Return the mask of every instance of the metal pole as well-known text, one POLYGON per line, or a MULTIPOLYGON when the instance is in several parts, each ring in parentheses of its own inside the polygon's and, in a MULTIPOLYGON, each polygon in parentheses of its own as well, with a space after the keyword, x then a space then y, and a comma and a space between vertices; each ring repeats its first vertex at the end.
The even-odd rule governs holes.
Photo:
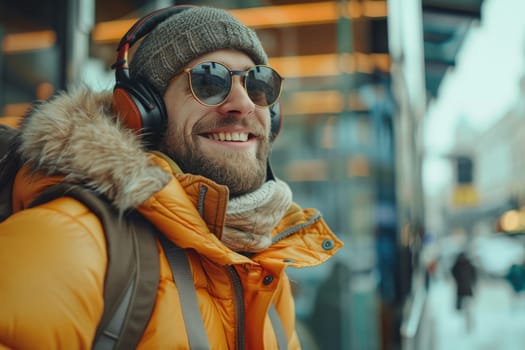
POLYGON ((68 89, 81 80, 81 73, 85 63, 89 56, 90 34, 94 24, 95 3, 94 0, 62 0, 60 8, 62 8, 63 20, 58 23, 56 31, 58 35, 61 54, 60 55, 61 65, 60 89, 68 89))
MULTIPOLYGON (((352 75, 348 72, 347 67, 351 66, 351 62, 345 62, 351 58, 351 53, 353 49, 352 32, 352 24, 348 10, 348 0, 340 0, 338 4, 339 6, 339 16, 337 24, 337 53, 340 58, 339 63, 340 67, 339 90, 343 99, 343 110, 339 119, 343 120, 350 117, 351 111, 350 112, 349 96, 352 89, 353 81, 352 75)), ((348 285, 339 283, 341 302, 341 310, 339 322, 339 326, 340 332, 336 332, 341 337, 340 342, 342 349, 351 349, 355 331, 352 322, 352 294, 348 285)), ((348 225, 347 213, 352 210, 350 203, 353 203, 348 197, 350 182, 346 179, 344 170, 337 166, 337 174, 334 180, 336 181, 335 192, 337 207, 344 208, 345 212, 338 212, 338 226, 345 229, 348 225)), ((351 237, 352 228, 344 230, 347 237, 351 237)), ((337 147, 335 157, 340 160, 341 154, 337 147)))

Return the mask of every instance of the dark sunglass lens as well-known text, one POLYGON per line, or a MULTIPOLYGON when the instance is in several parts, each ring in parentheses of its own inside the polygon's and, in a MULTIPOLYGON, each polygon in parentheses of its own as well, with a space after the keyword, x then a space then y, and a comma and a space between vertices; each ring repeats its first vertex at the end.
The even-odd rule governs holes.
POLYGON ((191 86, 196 97, 202 102, 209 105, 217 105, 224 101, 230 91, 231 83, 231 78, 228 69, 224 66, 215 62, 204 62, 191 69, 191 86))
POLYGON ((263 106, 269 106, 276 102, 277 98, 279 97, 281 86, 281 77, 272 68, 264 66, 256 66, 250 70, 246 79, 246 87, 249 97, 256 105, 263 106))

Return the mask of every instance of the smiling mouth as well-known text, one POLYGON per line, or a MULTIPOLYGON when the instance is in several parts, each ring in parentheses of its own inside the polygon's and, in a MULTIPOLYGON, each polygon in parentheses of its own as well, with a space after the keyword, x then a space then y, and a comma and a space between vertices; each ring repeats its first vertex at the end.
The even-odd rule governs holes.
POLYGON ((233 133, 225 132, 221 132, 219 133, 214 133, 206 134, 205 136, 210 139, 213 140, 217 141, 238 142, 245 142, 254 137, 255 137, 255 135, 247 133, 241 132, 231 132, 233 133))

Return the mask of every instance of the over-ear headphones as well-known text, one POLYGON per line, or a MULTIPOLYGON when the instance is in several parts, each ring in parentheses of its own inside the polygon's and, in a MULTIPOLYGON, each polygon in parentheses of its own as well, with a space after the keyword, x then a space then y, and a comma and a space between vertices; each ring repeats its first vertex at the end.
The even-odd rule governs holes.
MULTIPOLYGON (((113 110, 117 112, 121 121, 125 125, 141 135, 145 147, 156 148, 160 139, 167 125, 167 113, 162 96, 146 81, 139 79, 131 79, 129 74, 128 57, 130 47, 150 32, 158 25, 169 17, 175 14, 197 6, 191 5, 175 5, 154 11, 140 19, 134 24, 122 38, 117 48, 118 53, 117 60, 112 66, 115 70, 116 82, 113 93, 113 110)), ((274 141, 281 128, 281 109, 278 102, 270 107, 271 127, 270 141, 274 141)))
POLYGON ((167 114, 162 96, 147 82, 139 79, 131 79, 129 74, 128 57, 129 48, 135 43, 150 32, 159 24, 171 16, 194 6, 190 5, 176 5, 152 12, 137 21, 122 38, 117 48, 118 53, 117 60, 114 64, 116 82, 113 93, 113 110, 119 113, 119 117, 124 124, 141 135, 144 143, 148 147, 156 147, 159 140, 167 125, 167 114))

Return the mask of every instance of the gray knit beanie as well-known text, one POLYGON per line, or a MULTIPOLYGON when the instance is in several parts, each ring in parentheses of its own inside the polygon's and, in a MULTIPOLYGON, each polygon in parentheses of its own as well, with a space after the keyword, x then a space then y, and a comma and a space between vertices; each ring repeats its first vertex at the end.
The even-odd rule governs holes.
POLYGON ((257 64, 267 64, 268 58, 255 32, 244 25, 234 17, 224 10, 220 9, 202 6, 189 8, 173 15, 159 24, 156 28, 143 39, 136 51, 129 65, 131 79, 145 79, 163 96, 171 78, 186 68, 189 62, 207 53, 222 49, 236 49, 245 53, 257 64))

